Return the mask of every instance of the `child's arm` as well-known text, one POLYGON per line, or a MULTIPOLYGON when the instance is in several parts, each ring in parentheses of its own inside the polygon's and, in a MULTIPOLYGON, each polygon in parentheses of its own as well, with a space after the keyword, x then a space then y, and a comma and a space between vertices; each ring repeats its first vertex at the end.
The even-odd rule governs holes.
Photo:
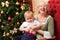
POLYGON ((25 23, 24 21, 20 27, 19 26, 19 31, 24 31, 28 32, 28 28, 24 26, 27 24, 25 23))
POLYGON ((19 28, 20 31, 23 31, 28 32, 28 28, 19 28))

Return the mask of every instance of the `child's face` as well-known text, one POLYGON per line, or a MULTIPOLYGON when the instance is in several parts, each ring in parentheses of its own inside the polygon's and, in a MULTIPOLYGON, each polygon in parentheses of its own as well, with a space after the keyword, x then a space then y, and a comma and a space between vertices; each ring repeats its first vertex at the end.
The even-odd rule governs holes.
POLYGON ((28 22, 32 22, 34 19, 34 18, 33 14, 28 14, 25 16, 25 20, 28 22))

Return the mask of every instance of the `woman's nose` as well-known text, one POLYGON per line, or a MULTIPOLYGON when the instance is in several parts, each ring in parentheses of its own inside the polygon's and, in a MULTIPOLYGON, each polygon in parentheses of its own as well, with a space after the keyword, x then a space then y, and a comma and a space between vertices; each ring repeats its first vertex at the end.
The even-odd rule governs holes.
POLYGON ((45 8, 43 8, 43 11, 45 11, 45 8))

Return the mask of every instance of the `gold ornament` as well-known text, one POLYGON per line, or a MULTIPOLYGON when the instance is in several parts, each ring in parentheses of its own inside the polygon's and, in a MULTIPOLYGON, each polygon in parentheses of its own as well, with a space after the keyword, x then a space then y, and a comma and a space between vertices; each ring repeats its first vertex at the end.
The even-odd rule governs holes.
POLYGON ((22 5, 21 8, 23 11, 25 9, 24 5, 22 5))
POLYGON ((5 12, 2 10, 1 13, 2 14, 5 12))
POLYGON ((19 5, 19 2, 17 0, 16 5, 19 5))
POLYGON ((15 30, 17 30, 17 28, 12 29, 15 30))
POLYGON ((6 6, 5 5, 5 3, 3 2, 1 2, 2 7, 6 6))
POLYGON ((19 12, 16 12, 16 15, 19 15, 19 12))
POLYGON ((18 25, 21 23, 17 22, 18 25))
POLYGON ((2 28, 5 26, 1 25, 1 29, 2 28))
POLYGON ((6 36, 5 32, 4 31, 3 36, 6 36))
POLYGON ((6 7, 10 7, 9 6, 10 3, 7 1, 5 2, 6 4, 5 3, 6 7))
POLYGON ((17 28, 15 28, 13 29, 14 33, 17 33, 17 28))
POLYGON ((23 5, 27 5, 25 4, 23 3, 23 5))
POLYGON ((9 36, 10 34, 11 33, 6 33, 6 36, 9 36))

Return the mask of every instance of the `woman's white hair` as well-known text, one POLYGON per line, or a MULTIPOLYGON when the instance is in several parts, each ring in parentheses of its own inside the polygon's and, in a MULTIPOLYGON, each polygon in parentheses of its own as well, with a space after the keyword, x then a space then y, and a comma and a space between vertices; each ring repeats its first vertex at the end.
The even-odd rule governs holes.
POLYGON ((48 5, 48 3, 47 3, 43 1, 42 2, 41 1, 37 7, 38 9, 41 5, 45 6, 43 5, 48 5))
MULTIPOLYGON (((47 12, 50 13, 50 9, 49 4, 43 1, 41 2, 40 3, 37 8, 40 9, 38 8, 42 5, 47 7, 47 12)), ((38 11, 39 11, 39 10, 38 9, 38 11)))

